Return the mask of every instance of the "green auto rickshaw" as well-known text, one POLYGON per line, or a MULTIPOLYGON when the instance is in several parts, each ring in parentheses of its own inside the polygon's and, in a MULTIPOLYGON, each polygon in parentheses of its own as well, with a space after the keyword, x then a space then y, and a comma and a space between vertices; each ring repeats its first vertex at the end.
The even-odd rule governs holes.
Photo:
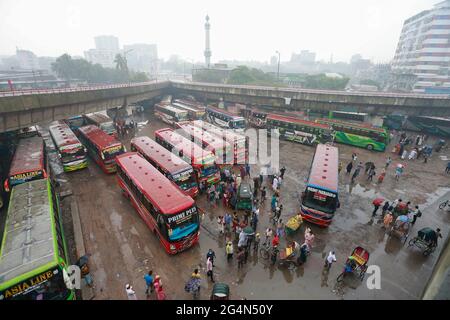
POLYGON ((238 210, 247 210, 251 211, 252 210, 253 198, 253 194, 252 189, 250 185, 242 182, 238 190, 236 199, 235 200, 235 209, 238 210))
POLYGON ((223 283, 216 283, 215 285, 214 283, 213 290, 211 296, 211 300, 229 300, 229 296, 230 292, 229 287, 227 284, 223 283))

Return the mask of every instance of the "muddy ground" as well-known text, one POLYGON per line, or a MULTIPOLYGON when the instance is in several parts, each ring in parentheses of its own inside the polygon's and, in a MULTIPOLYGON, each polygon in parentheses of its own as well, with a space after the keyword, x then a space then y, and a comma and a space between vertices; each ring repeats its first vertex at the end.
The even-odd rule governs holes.
MULTIPOLYGON (((217 231, 216 218, 226 212, 221 203, 217 209, 211 208, 204 197, 199 197, 196 203, 208 213, 203 218, 199 244, 187 251, 174 256, 166 254, 156 237, 152 234, 127 200, 122 196, 114 175, 107 175, 91 160, 87 169, 62 175, 68 182, 78 204, 86 250, 91 256, 90 264, 95 283, 95 299, 126 299, 125 284, 133 284, 139 299, 146 299, 143 276, 150 269, 161 277, 168 299, 192 299, 191 295, 184 291, 184 285, 195 267, 203 269, 202 299, 208 299, 212 288, 212 283, 207 280, 204 270, 206 253, 210 247, 216 252, 215 280, 230 284, 232 298, 261 299, 419 299, 431 273, 448 232, 450 214, 437 208, 440 202, 450 197, 449 176, 444 171, 450 151, 446 149, 439 154, 435 153, 427 163, 420 161, 400 161, 407 164, 405 172, 399 181, 394 180, 394 167, 399 161, 398 156, 391 153, 392 144, 384 154, 343 145, 338 145, 344 168, 340 175, 340 198, 341 204, 329 228, 321 228, 305 223, 290 239, 302 243, 305 226, 310 226, 317 236, 311 255, 304 266, 290 269, 282 266, 272 266, 256 254, 251 256, 243 269, 238 270, 236 261, 227 264, 225 257, 225 238, 217 231), (399 198, 419 205, 424 215, 418 219, 411 233, 412 238, 421 227, 441 227, 443 237, 437 250, 430 257, 425 257, 416 249, 402 244, 399 239, 388 237, 376 218, 371 220, 372 202, 377 196, 392 200, 399 198), (364 246, 371 253, 369 264, 379 266, 381 270, 381 289, 368 290, 365 281, 350 279, 336 287, 336 278, 342 271, 344 262, 355 246, 364 246), (375 162, 379 172, 384 165, 387 156, 391 155, 394 160, 383 183, 369 182, 364 174, 351 186, 349 176, 345 176, 345 166, 350 161, 352 152, 357 152, 358 160, 375 162), (328 273, 322 268, 326 254, 331 250, 336 250, 337 261, 328 273)), ((285 208, 282 215, 284 221, 299 211, 299 195, 304 189, 314 148, 281 140, 280 145, 280 165, 284 165, 287 169, 281 190, 281 202, 285 208)), ((167 126, 148 115, 144 115, 136 120, 143 122, 136 135, 147 135, 154 139, 153 131, 167 126)), ((258 231, 262 233, 269 224, 270 199, 261 209, 258 231)), ((252 175, 260 174, 258 166, 252 165, 252 175)), ((122 140, 128 149, 131 136, 122 140)), ((287 242, 283 236, 282 247, 287 242)))

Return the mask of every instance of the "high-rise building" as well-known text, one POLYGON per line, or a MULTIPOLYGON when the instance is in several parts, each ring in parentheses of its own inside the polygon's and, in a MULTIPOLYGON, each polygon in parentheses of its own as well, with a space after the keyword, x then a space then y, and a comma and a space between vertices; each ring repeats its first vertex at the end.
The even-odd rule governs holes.
POLYGON ((131 45, 124 45, 123 51, 126 56, 129 69, 143 72, 156 73, 157 69, 158 59, 157 47, 156 44, 133 44, 131 45))
POLYGON ((115 62, 114 64, 115 57, 119 52, 119 42, 117 37, 111 36, 98 36, 94 38, 95 44, 96 49, 90 49, 84 52, 84 57, 90 62, 94 64, 99 64, 107 68, 115 68, 115 62))
POLYGON ((446 0, 435 5, 432 9, 424 11, 406 20, 404 24, 392 64, 393 73, 402 73, 415 75, 417 79, 413 87, 413 91, 424 93, 439 93, 450 94, 450 0, 446 0))
POLYGON ((117 52, 119 51, 119 42, 118 38, 114 36, 110 36, 102 35, 103 36, 98 36, 94 38, 95 44, 96 49, 101 50, 103 50, 117 52))
POLYGON ((205 29, 205 50, 204 52, 206 68, 210 66, 210 59, 212 52, 211 54, 210 45, 210 28, 209 17, 207 14, 206 18, 205 29))
POLYGON ((316 53, 308 50, 302 50, 299 54, 293 53, 291 57, 291 62, 301 64, 314 64, 315 62, 316 57, 316 53))
POLYGON ((26 70, 35 70, 39 69, 39 62, 37 57, 33 52, 26 50, 21 50, 17 49, 16 52, 16 56, 20 68, 26 70))

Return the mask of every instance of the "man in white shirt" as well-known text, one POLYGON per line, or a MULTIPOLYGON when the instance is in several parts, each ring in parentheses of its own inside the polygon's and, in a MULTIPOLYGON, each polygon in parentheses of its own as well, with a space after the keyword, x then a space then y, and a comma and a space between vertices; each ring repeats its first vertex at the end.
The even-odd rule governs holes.
POLYGON ((336 262, 336 258, 335 253, 334 251, 330 251, 325 261, 325 268, 328 270, 330 270, 331 267, 333 262, 336 262))

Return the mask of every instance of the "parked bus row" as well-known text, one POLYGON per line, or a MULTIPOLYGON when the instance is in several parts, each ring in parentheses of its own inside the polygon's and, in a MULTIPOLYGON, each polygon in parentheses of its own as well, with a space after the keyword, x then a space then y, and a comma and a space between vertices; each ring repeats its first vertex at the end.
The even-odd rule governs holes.
MULTIPOLYGON (((310 145, 318 143, 337 142, 371 150, 384 152, 389 142, 389 134, 386 129, 375 127, 367 123, 357 123, 333 119, 318 119, 314 121, 308 121, 293 117, 275 114, 271 114, 260 111, 251 111, 248 122, 256 128, 261 128, 274 129, 280 138, 310 145)), ((366 114, 355 113, 333 112, 333 117, 346 115, 348 119, 354 120, 359 119, 366 119, 366 114)))
POLYGON ((232 145, 231 145, 223 139, 213 135, 208 132, 201 129, 186 122, 178 122, 177 127, 182 130, 177 130, 177 132, 193 142, 197 144, 204 149, 212 152, 215 156, 215 163, 221 167, 233 165, 234 161, 232 145))

